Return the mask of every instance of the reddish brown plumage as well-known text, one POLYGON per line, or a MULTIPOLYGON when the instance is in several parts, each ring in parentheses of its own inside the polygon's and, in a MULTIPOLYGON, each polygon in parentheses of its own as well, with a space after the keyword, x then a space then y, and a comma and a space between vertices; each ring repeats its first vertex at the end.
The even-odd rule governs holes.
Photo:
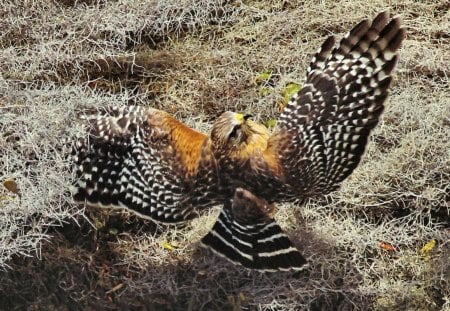
POLYGON ((201 157, 202 148, 208 136, 192 129, 169 115, 165 115, 163 119, 163 123, 169 134, 169 142, 175 149, 176 154, 180 156, 184 168, 188 176, 196 175, 201 157))

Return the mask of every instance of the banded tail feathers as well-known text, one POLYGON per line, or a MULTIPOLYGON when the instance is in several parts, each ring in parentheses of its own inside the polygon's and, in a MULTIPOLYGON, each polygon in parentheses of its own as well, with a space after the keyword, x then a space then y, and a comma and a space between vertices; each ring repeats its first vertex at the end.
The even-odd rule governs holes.
POLYGON ((293 245, 287 236, 273 218, 275 206, 245 190, 241 188, 237 188, 232 199, 226 202, 216 222, 211 230, 201 241, 202 246, 211 249, 214 253, 246 268, 268 272, 283 271, 298 271, 307 268, 307 261, 293 245))

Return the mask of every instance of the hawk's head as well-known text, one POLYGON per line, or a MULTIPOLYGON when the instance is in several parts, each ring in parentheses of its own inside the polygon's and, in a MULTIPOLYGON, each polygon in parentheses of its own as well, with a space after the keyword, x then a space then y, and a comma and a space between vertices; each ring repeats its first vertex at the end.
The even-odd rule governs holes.
POLYGON ((258 149, 262 150, 266 149, 268 137, 269 137, 267 128, 250 120, 251 116, 227 111, 218 117, 213 126, 211 134, 212 145, 214 153, 218 156, 237 156, 243 158, 247 157, 258 149))

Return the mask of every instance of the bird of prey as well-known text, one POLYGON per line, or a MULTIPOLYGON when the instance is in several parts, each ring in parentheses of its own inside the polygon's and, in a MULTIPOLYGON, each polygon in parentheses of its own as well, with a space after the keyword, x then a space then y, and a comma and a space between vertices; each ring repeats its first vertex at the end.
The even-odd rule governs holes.
MULTIPOLYGON (((132 106, 110 109, 109 113, 90 117, 88 138, 79 140, 73 151, 77 179, 73 190, 75 200, 95 206, 125 208, 140 216, 157 222, 176 223, 191 219, 207 208, 218 205, 225 205, 219 219, 224 230, 215 230, 215 234, 246 234, 241 224, 262 230, 255 235, 269 239, 263 232, 269 222, 259 223, 253 215, 246 222, 244 212, 235 213, 242 205, 244 211, 248 203, 242 203, 239 196, 243 194, 257 205, 291 201, 325 195, 337 189, 345 178, 349 176, 361 160, 370 133, 379 120, 392 78, 391 74, 397 61, 397 52, 406 34, 399 17, 389 18, 388 12, 382 12, 372 20, 366 19, 358 24, 336 45, 334 36, 327 38, 310 63, 303 88, 291 98, 281 114, 274 130, 270 134, 266 127, 253 121, 249 115, 226 111, 216 119, 209 135, 190 128, 167 113, 150 107, 132 106)), ((246 241, 237 237, 229 244, 219 243, 210 235, 202 241, 218 252, 228 255, 245 266, 258 268, 258 263, 247 257, 220 250, 246 241)), ((284 243, 279 249, 291 249, 284 243)), ((272 234, 282 236, 276 229, 272 234)), ((270 250, 276 253, 276 245, 270 250)))

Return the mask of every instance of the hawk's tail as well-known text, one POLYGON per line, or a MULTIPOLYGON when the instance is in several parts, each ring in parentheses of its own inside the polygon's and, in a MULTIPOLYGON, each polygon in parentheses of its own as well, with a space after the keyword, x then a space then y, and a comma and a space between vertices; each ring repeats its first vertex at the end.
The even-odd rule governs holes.
POLYGON ((227 202, 221 212, 217 221, 210 232, 201 241, 204 247, 210 248, 215 253, 235 263, 250 269, 273 272, 276 271, 302 270, 306 267, 307 261, 293 245, 287 236, 275 221, 271 215, 274 211, 274 206, 268 203, 264 200, 256 197, 248 191, 238 188, 236 191, 233 199, 227 202))

